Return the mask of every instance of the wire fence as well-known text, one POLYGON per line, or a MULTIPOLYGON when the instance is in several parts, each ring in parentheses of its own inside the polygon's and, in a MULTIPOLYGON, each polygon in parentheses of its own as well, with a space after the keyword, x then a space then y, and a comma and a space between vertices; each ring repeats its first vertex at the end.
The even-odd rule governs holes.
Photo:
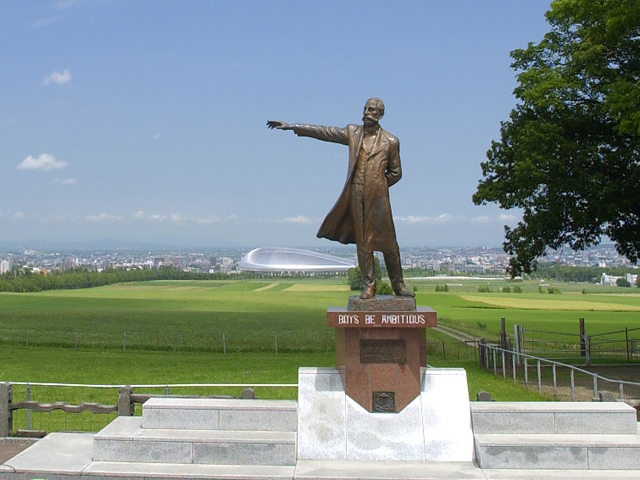
POLYGON ((529 329, 521 328, 520 352, 543 358, 582 361, 589 365, 600 362, 607 363, 614 361, 618 362, 635 363, 640 362, 640 328, 627 328, 620 330, 595 334, 577 334, 529 329))
POLYGON ((114 330, 104 331, 40 331, 36 329, 28 329, 20 330, 4 328, 0 330, 0 345, 22 346, 26 348, 35 347, 49 347, 84 350, 154 351, 171 353, 186 352, 215 353, 256 352, 272 352, 276 353, 295 352, 329 352, 335 348, 335 340, 332 334, 310 330, 256 331, 252 329, 236 330, 232 332, 218 331, 188 331, 166 332, 114 330))

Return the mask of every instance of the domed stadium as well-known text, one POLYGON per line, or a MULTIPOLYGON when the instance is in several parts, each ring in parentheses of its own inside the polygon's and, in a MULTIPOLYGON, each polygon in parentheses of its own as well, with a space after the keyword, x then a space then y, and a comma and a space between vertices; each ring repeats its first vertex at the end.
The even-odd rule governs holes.
POLYGON ((344 273, 356 265, 353 260, 307 250, 288 248, 261 247, 253 250, 244 256, 239 263, 240 271, 263 272, 290 272, 313 273, 344 273))

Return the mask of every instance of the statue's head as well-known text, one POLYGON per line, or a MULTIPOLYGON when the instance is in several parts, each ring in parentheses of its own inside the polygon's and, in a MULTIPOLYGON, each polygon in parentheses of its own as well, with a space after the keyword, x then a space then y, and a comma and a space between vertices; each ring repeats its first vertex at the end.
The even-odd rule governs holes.
POLYGON ((365 103, 363 115, 363 122, 365 125, 373 125, 377 124, 384 114, 385 108, 384 104, 382 100, 376 97, 372 97, 365 103))

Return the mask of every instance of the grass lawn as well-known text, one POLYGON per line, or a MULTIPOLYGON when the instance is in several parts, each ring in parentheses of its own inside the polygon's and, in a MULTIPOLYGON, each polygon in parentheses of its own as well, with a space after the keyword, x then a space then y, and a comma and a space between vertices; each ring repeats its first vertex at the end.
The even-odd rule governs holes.
MULTIPOLYGON (((349 294, 344 279, 302 280, 278 279, 237 281, 160 281, 114 285, 91 289, 18 294, 0 293, 0 380, 7 381, 102 384, 261 383, 296 383, 299 366, 333 366, 334 331, 326 327, 326 307, 346 305, 349 294)), ((506 318, 508 333, 516 323, 526 328, 571 333, 578 333, 578 319, 584 317, 589 334, 640 327, 640 296, 632 294, 614 295, 620 289, 575 285, 557 287, 571 295, 539 294, 536 282, 522 283, 524 293, 498 293, 497 289, 507 281, 495 281, 494 293, 478 293, 478 282, 450 280, 450 292, 434 292, 435 286, 446 282, 408 279, 408 284, 418 286, 417 304, 431 306, 438 312, 439 322, 490 339, 497 339, 501 317, 506 318), (591 288, 603 293, 579 294, 583 288, 591 288)), ((539 400, 538 394, 487 373, 474 362, 476 351, 434 331, 429 331, 429 365, 446 367, 463 367, 467 370, 470 399, 480 390, 488 390, 497 400, 539 400)), ((31 398, 41 401, 93 402, 114 404, 117 393, 114 389, 91 390, 63 387, 31 387, 31 398)), ((32 414, 32 428, 38 428, 38 421, 47 430, 97 430, 108 418, 97 420, 98 415, 69 415, 54 412, 50 414, 32 414)), ((259 389, 256 394, 263 398, 295 398, 295 389, 259 389)), ((170 393, 225 394, 239 395, 241 388, 209 390, 172 389, 170 393)), ((16 428, 24 427, 25 412, 16 413, 16 428)), ((15 386, 16 399, 23 399, 26 394, 25 386, 15 386)), ((153 392, 164 393, 161 386, 153 392)))
MULTIPOLYGON (((297 384, 297 371, 300 366, 334 366, 334 355, 321 353, 292 354, 256 353, 205 354, 201 353, 132 352, 81 350, 42 347, 32 348, 5 346, 0 361, 0 378, 17 382, 90 384, 95 385, 159 385, 159 388, 135 388, 136 393, 164 394, 167 384, 218 383, 261 384, 274 383, 297 384)), ((489 391, 495 399, 518 401, 549 400, 532 391, 505 381, 480 367, 472 360, 444 360, 437 354, 428 359, 430 365, 438 367, 461 367, 467 370, 470 399, 474 400, 477 392, 481 390, 489 391)), ((56 411, 49 413, 31 412, 31 429, 49 431, 97 431, 114 419, 116 414, 98 415, 89 413, 71 414, 56 411)), ((30 399, 45 403, 62 401, 74 404, 89 402, 113 405, 117 403, 118 389, 45 386, 31 386, 30 399)), ((226 394, 238 396, 243 387, 182 387, 170 389, 170 393, 203 395, 226 394)), ((256 388, 256 395, 260 398, 294 399, 298 396, 296 388, 256 388)), ((19 410, 14 415, 14 429, 26 428, 26 410, 19 410)), ((26 385, 14 385, 14 401, 26 400, 26 385)))

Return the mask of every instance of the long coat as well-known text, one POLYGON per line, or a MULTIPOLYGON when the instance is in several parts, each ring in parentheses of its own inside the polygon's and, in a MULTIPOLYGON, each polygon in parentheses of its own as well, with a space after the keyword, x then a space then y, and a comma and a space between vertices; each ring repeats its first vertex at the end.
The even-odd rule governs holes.
POLYGON ((389 196, 388 188, 400 180, 402 173, 399 152, 399 140, 381 127, 373 150, 369 157, 367 179, 365 186, 365 211, 363 219, 355 219, 350 211, 352 184, 363 138, 362 125, 349 125, 344 128, 328 126, 305 125, 295 124, 292 129, 297 135, 310 137, 325 141, 349 145, 349 160, 347 178, 339 198, 320 226, 317 237, 337 241, 345 244, 361 242, 366 251, 394 252, 398 249, 389 196), (354 221, 364 221, 364 239, 356 239, 354 232, 354 221))

